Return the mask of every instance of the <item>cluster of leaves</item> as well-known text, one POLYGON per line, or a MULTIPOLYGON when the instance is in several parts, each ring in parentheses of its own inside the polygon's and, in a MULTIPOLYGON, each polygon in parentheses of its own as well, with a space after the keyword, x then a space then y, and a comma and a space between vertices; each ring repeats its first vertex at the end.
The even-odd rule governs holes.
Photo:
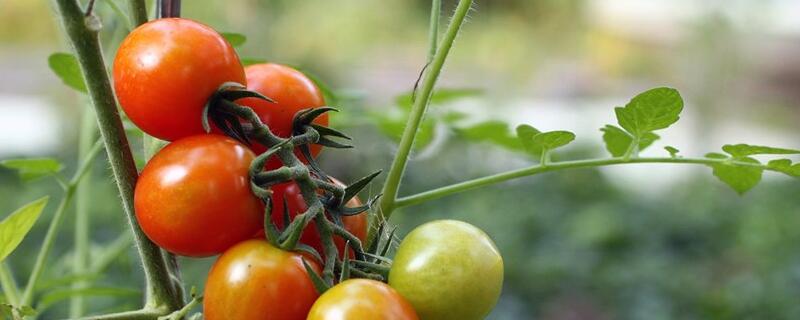
MULTIPOLYGON (((638 158, 641 151, 647 148, 661 137, 655 132, 665 129, 677 122, 684 107, 684 102, 678 91, 672 88, 658 87, 638 94, 624 106, 614 108, 618 125, 609 124, 600 129, 606 149, 612 157, 627 161, 638 158)), ((465 126, 460 123, 468 116, 462 112, 446 108, 433 108, 423 121, 417 136, 416 148, 421 151, 434 140, 437 128, 446 127, 457 136, 473 141, 488 142, 512 151, 525 153, 539 160, 541 165, 547 165, 551 151, 567 145, 575 139, 575 133, 562 130, 543 132, 527 124, 517 126, 515 136, 505 122, 493 120, 470 124, 465 126)), ((752 155, 777 155, 800 154, 800 150, 787 149, 745 144, 723 145, 724 153, 709 153, 704 157, 710 161, 694 161, 708 164, 717 178, 741 194, 757 185, 764 170, 772 170, 800 178, 800 164, 786 158, 771 160, 765 166, 752 155)), ((412 94, 404 94, 396 99, 397 109, 392 113, 374 114, 380 128, 389 137, 399 139, 412 104, 412 94)), ((459 90, 447 89, 436 91, 431 100, 431 106, 442 106, 460 99, 475 98, 482 93, 477 90, 459 90)), ((672 146, 664 146, 665 150, 673 160, 680 158, 678 149, 672 146)))

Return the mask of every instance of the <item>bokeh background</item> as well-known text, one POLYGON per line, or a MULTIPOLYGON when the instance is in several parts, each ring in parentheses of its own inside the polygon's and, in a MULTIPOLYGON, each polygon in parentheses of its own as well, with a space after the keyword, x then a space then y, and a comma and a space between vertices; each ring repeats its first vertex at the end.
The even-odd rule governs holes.
MULTIPOLYGON (((559 159, 606 156, 598 128, 615 121, 612 110, 646 88, 665 85, 679 89, 687 102, 680 123, 660 133, 662 137, 644 155, 666 155, 663 145, 677 146, 685 156, 701 156, 727 143, 753 143, 800 149, 800 2, 789 0, 478 0, 445 68, 439 87, 467 90, 471 93, 432 108, 465 113, 464 124, 431 123, 411 163, 401 192, 406 194, 535 163, 532 159, 463 132, 471 124, 488 121, 498 124, 491 135, 525 122, 543 130, 565 129, 577 133, 577 140, 558 154, 559 159)), ((441 218, 463 219, 488 231, 505 257, 506 273, 502 299, 489 319, 799 319, 800 311, 800 180, 766 173, 762 184, 742 197, 714 179, 709 168, 684 165, 629 165, 614 168, 573 170, 526 178, 400 210, 392 219, 402 234, 425 221, 441 218)), ((219 30, 247 35, 241 55, 299 66, 313 74, 334 91, 342 112, 333 123, 355 136, 356 152, 324 151, 321 160, 326 169, 346 181, 388 166, 395 146, 399 109, 396 97, 410 91, 426 59, 429 0, 308 0, 304 1, 184 0, 183 16, 205 22, 219 30)), ((0 0, 0 158, 53 157, 65 162, 67 172, 75 169, 79 123, 87 98, 67 87, 48 69, 47 58, 52 52, 69 50, 47 1, 0 0)), ((96 290, 88 291, 91 312, 133 309, 140 304, 141 273, 107 163, 98 160, 91 176, 93 260, 105 257, 116 248, 126 248, 103 272, 90 276, 96 290)), ((31 233, 8 261, 19 283, 26 279, 61 191, 52 179, 23 184, 12 170, 0 169, 0 218, 45 193, 55 197, 31 233)), ((68 214, 42 282, 43 320, 66 314, 74 218, 68 214)), ((117 0, 98 0, 97 9, 106 28, 101 33, 109 62, 126 26, 108 4, 117 0)), ((212 259, 181 259, 186 284, 201 288, 212 259)), ((141 135, 129 136, 141 158, 141 135)), ((451 12, 455 1, 445 0, 445 15, 451 12)))

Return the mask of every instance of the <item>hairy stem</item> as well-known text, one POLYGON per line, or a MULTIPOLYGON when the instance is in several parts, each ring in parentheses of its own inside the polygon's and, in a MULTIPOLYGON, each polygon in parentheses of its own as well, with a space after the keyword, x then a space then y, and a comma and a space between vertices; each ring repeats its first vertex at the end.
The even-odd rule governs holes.
POLYGON ((429 32, 429 49, 427 62, 430 63, 433 59, 436 53, 438 41, 439 25, 439 21, 441 14, 441 0, 432 0, 432 4, 430 17, 429 32))
POLYGON ((381 220, 389 218, 393 212, 398 195, 399 187, 404 172, 406 168, 416 135, 426 110, 429 104, 429 100, 448 54, 471 6, 473 0, 461 0, 456 9, 455 13, 423 79, 420 93, 416 98, 412 107, 409 118, 405 127, 395 156, 382 191, 383 196, 380 202, 380 215, 381 220))
MULTIPOLYGON (((91 186, 88 182, 78 183, 76 191, 74 237, 75 252, 73 259, 72 272, 75 274, 85 274, 87 270, 89 262, 89 247, 90 243, 89 230, 90 221, 89 218, 89 209, 91 201, 91 186)), ((85 162, 90 154, 95 138, 95 134, 97 129, 96 118, 92 109, 87 106, 84 111, 81 123, 79 138, 79 163, 85 162)), ((76 318, 82 316, 85 311, 85 300, 83 296, 79 295, 75 295, 70 298, 70 318, 76 318)), ((80 280, 73 283, 72 288, 76 290, 86 288, 89 284, 89 280, 80 280)), ((91 176, 91 169, 86 170, 86 176, 91 176)))
MULTIPOLYGON (((133 232, 146 278, 146 306, 168 305, 169 311, 177 309, 183 304, 175 295, 169 284, 169 277, 158 247, 145 236, 135 218, 133 208, 133 192, 138 175, 132 155, 118 111, 99 43, 96 16, 85 17, 77 0, 56 0, 55 2, 61 23, 76 54, 86 83, 91 101, 97 115, 98 125, 106 147, 108 157, 116 182, 129 225, 133 232)), ((147 17, 131 4, 131 8, 140 12, 133 12, 135 22, 147 17)))
POLYGON ((728 159, 694 158, 680 158, 658 157, 638 158, 626 159, 622 157, 616 158, 579 160, 556 162, 551 162, 544 165, 537 165, 529 167, 505 172, 466 181, 404 197, 397 200, 396 207, 411 206, 450 195, 481 187, 500 183, 506 181, 547 172, 569 169, 596 167, 624 164, 641 163, 661 163, 710 165, 719 164, 729 164, 742 166, 757 167, 765 170, 778 171, 765 165, 745 162, 735 161, 728 159))
POLYGON ((117 313, 79 318, 79 320, 154 320, 163 315, 168 314, 168 310, 162 310, 163 308, 147 308, 139 310, 133 311, 129 311, 117 313))

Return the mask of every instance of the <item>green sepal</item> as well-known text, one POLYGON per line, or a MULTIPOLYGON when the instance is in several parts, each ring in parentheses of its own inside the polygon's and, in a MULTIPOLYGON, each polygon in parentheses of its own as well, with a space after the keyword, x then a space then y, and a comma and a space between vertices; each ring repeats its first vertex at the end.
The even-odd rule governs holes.
POLYGON ((330 287, 311 267, 305 259, 302 259, 303 264, 315 288, 319 295, 321 295, 329 289, 330 287))

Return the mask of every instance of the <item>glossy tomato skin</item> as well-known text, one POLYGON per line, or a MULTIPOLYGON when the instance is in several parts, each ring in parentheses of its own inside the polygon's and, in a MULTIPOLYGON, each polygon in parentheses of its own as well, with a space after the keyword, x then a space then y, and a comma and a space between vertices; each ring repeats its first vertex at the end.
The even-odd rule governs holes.
POLYGON ((120 105, 131 120, 143 131, 158 138, 171 141, 192 135, 204 133, 202 126, 202 111, 207 101, 221 84, 228 82, 236 82, 244 85, 246 81, 243 68, 233 47, 219 34, 211 28, 198 22, 181 18, 163 18, 146 23, 133 30, 122 42, 114 60, 113 70, 114 86, 120 105))
MULTIPOLYGON (((245 68, 248 89, 262 94, 274 100, 275 104, 254 98, 242 99, 236 102, 252 107, 264 124, 269 126, 273 133, 284 138, 290 137, 292 133, 292 121, 296 113, 301 110, 325 105, 323 94, 313 81, 299 71, 284 65, 273 63, 251 65, 245 68)), ((315 119, 314 123, 324 126, 329 124, 328 114, 324 114, 315 119)), ((280 162, 276 159, 270 159, 267 165, 268 170, 280 167, 280 162)), ((266 149, 257 143, 251 147, 258 154, 263 153, 266 149)), ((322 147, 318 145, 311 145, 312 156, 317 156, 322 147)), ((301 160, 305 158, 299 152, 295 152, 301 160)))
MULTIPOLYGON (((218 258, 209 273, 206 284, 203 303, 204 320, 230 320, 234 319, 251 320, 304 320, 318 295, 302 262, 303 256, 300 254, 281 250, 271 245, 267 241, 254 239, 242 242, 231 248, 218 258)), ((312 260, 305 260, 316 272, 321 272, 318 264, 312 260)))
POLYGON ((250 238, 262 226, 263 212, 263 203, 250 191, 248 169, 254 155, 247 147, 230 138, 219 135, 208 134, 188 137, 171 143, 157 153, 145 166, 136 185, 134 202, 136 217, 146 235, 155 243, 169 251, 180 255, 198 257, 216 255, 238 242, 250 238))
MULTIPOLYGON (((284 205, 282 200, 285 196, 291 218, 303 212, 308 208, 303 200, 299 187, 294 182, 290 182, 277 185, 272 187, 273 195, 272 199, 273 201, 272 222, 279 226, 283 226, 283 215, 284 205)), ((367 235, 368 222, 366 213, 362 213, 355 215, 342 217, 342 221, 344 228, 364 242, 367 235)), ((319 253, 324 255, 324 251, 322 247, 320 236, 314 223, 310 223, 301 235, 300 242, 308 245, 316 249, 319 253)), ((345 241, 337 235, 334 240, 340 254, 343 252, 345 241)), ((354 197, 345 205, 349 207, 357 207, 363 205, 358 197, 354 197)), ((333 179, 334 183, 344 186, 340 181, 333 179)))
POLYGON ((315 302, 308 316, 308 320, 337 320, 348 319, 371 320, 414 320, 418 318, 412 306, 396 291, 384 283, 375 280, 359 279, 350 279, 338 284, 327 291, 315 302))
POLYGON ((415 228, 403 240, 397 250, 389 275, 389 284, 394 288, 412 304, 420 318, 424 320, 473 320, 484 319, 496 304, 501 291, 503 279, 503 260, 491 239, 481 230, 467 223, 453 220, 441 220, 427 223, 415 228))

